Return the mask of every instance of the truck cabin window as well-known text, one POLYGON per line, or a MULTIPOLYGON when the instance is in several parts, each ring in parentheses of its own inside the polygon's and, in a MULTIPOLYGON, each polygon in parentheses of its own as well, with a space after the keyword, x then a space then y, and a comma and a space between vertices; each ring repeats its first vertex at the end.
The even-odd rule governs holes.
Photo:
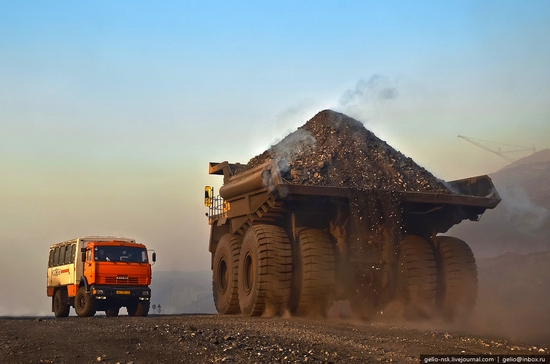
POLYGON ((94 248, 94 260, 97 261, 125 262, 142 263, 148 263, 147 251, 143 248, 139 248, 122 246, 99 246, 94 248))

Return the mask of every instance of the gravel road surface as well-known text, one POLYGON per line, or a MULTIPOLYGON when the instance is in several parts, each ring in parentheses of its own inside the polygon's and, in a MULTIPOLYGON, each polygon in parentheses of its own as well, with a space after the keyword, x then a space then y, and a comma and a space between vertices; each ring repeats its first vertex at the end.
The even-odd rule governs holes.
MULTIPOLYGON (((349 319, 266 318, 254 317, 209 315, 154 315, 143 318, 123 316, 111 318, 100 316, 88 318, 69 317, 64 319, 45 318, 0 318, 0 362, 5 363, 197 363, 295 363, 299 362, 330 363, 372 363, 379 362, 418 363, 421 354, 469 355, 548 355, 548 348, 543 344, 513 343, 502 339, 469 335, 454 330, 414 327, 410 324, 406 326, 383 322, 366 322, 349 319)), ((545 361, 550 362, 550 355, 545 361)))

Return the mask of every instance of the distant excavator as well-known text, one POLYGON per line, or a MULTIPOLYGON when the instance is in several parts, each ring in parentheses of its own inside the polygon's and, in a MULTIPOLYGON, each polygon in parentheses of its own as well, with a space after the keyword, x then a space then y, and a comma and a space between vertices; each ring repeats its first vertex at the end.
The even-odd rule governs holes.
POLYGON ((506 154, 523 152, 532 151, 534 154, 537 150, 534 146, 530 148, 526 147, 508 144, 491 141, 479 139, 472 138, 460 135, 457 137, 467 141, 477 146, 478 147, 495 154, 508 161, 509 162, 513 162, 516 160, 506 155, 506 154), (494 145, 499 145, 507 147, 516 148, 509 150, 502 150, 500 146, 496 150, 485 145, 487 143, 494 145))

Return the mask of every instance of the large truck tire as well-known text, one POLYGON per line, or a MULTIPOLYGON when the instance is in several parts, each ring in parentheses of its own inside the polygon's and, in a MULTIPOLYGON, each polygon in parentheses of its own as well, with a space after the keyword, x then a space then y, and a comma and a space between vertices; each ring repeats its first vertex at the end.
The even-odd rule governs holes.
POLYGON ((437 267, 435 255, 432 245, 426 240, 418 236, 412 235, 406 235, 400 243, 398 260, 399 272, 398 292, 401 300, 404 305, 403 315, 408 319, 422 319, 429 318, 433 315, 436 305, 437 287, 438 283, 437 276, 437 267))
POLYGON ((476 304, 478 287, 477 268, 474 256, 469 246, 462 240, 452 237, 443 236, 435 238, 435 243, 438 250, 440 262, 440 289, 438 295, 438 304, 440 311, 444 318, 450 321, 454 319, 465 319, 470 316, 476 304))
POLYGON ((95 300, 91 295, 87 293, 85 287, 81 286, 78 290, 75 298, 74 307, 76 312, 78 316, 83 317, 90 317, 95 315, 96 311, 96 304, 95 300))
POLYGON ((245 233, 240 253, 238 281, 238 295, 241 312, 245 315, 252 316, 264 315, 269 316, 280 314, 289 302, 292 278, 292 253, 289 239, 284 229, 270 225, 253 225, 245 233))
POLYGON ((335 286, 335 250, 333 242, 328 234, 320 230, 309 228, 304 228, 298 232, 298 239, 296 250, 294 265, 294 276, 293 278, 291 307, 292 313, 298 316, 326 316, 326 312, 333 297, 335 286))
POLYGON ((57 290, 56 291, 53 298, 53 310, 56 318, 61 318, 69 316, 70 306, 68 300, 68 295, 66 289, 62 288, 57 290))
POLYGON ((240 313, 238 293, 238 282, 239 262, 242 239, 236 235, 226 234, 220 240, 216 248, 213 260, 213 269, 212 284, 213 296, 216 309, 221 314, 236 314, 240 313))

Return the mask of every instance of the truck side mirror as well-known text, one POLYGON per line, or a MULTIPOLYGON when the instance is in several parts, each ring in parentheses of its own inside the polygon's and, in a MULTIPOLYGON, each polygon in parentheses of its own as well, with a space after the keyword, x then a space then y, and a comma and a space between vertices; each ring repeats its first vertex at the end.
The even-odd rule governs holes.
POLYGON ((155 262, 156 262, 156 252, 153 252, 152 255, 152 261, 155 262))
POLYGON ((84 262, 86 261, 86 252, 84 248, 81 253, 81 261, 84 262))

